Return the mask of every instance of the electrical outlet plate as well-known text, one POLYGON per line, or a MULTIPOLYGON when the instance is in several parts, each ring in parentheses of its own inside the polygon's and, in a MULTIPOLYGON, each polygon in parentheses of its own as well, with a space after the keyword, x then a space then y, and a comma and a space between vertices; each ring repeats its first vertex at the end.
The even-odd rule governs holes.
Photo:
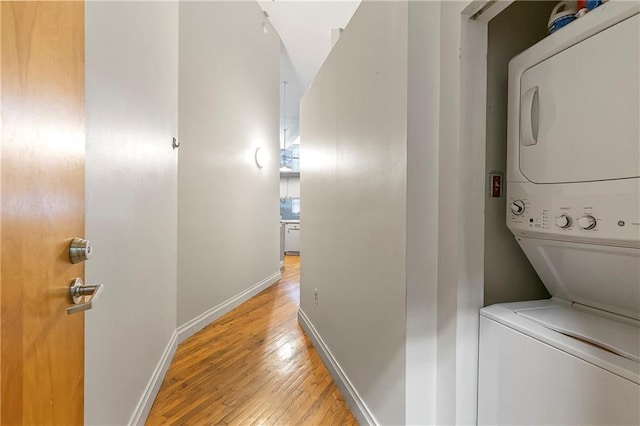
POLYGON ((316 288, 314 288, 314 301, 317 306, 318 304, 318 289, 316 288))

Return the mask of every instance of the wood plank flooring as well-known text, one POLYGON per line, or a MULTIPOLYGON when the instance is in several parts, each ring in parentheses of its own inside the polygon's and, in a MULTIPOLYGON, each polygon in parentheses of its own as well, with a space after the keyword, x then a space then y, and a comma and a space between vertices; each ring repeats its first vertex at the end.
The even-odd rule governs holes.
POLYGON ((287 255, 281 281, 277 283, 219 319, 183 343, 179 346, 149 415, 146 424, 219 425, 277 424, 284 425, 358 425, 308 338, 297 323, 299 296, 299 257, 287 255))

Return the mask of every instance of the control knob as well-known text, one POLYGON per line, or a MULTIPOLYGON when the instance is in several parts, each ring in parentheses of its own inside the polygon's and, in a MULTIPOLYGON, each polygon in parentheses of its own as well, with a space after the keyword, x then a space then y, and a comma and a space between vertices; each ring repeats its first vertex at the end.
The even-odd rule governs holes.
POLYGON ((572 223, 571 217, 568 216, 564 214, 556 218, 556 225, 561 228, 565 229, 570 227, 572 223))
POLYGON ((521 215, 524 213, 525 209, 525 205, 524 201, 520 200, 516 200, 514 201, 513 201, 510 207, 513 214, 516 215, 521 215))
POLYGON ((595 228, 595 227, 597 223, 596 218, 590 215, 586 215, 581 217, 578 221, 578 225, 583 229, 588 230, 595 228))

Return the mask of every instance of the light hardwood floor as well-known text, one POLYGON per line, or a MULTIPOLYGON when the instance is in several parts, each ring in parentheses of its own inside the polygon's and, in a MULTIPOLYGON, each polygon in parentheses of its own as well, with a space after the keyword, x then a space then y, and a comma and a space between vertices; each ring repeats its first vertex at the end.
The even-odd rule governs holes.
POLYGON ((341 424, 358 425, 308 338, 298 325, 297 314, 299 299, 299 257, 287 255, 281 280, 277 283, 211 324, 179 346, 147 420, 147 425, 166 424, 190 424, 195 425, 226 424, 334 425, 341 424))

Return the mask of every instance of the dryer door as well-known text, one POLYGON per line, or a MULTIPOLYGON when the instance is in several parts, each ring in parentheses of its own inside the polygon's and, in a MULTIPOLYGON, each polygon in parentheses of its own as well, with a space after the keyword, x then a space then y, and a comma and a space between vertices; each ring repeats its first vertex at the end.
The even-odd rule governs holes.
POLYGON ((525 71, 520 79, 520 139, 519 160, 521 173, 531 182, 544 183, 579 182, 640 177, 640 15, 635 15, 557 54, 525 71))

